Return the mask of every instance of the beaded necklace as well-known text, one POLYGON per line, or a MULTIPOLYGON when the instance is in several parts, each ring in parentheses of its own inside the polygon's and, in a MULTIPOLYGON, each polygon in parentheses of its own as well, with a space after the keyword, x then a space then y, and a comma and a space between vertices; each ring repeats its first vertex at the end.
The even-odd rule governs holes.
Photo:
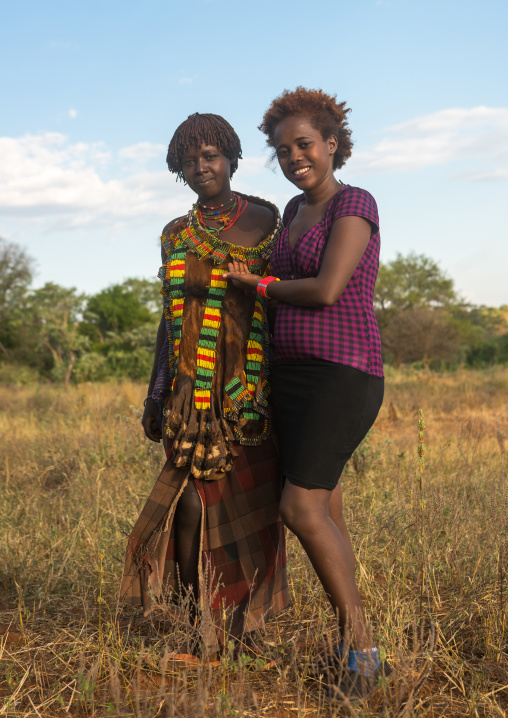
POLYGON ((235 202, 231 209, 231 213, 228 211, 223 217, 213 214, 206 217, 201 212, 198 201, 196 202, 191 211, 193 218, 193 222, 197 224, 202 231, 212 234, 213 236, 218 237, 220 232, 224 231, 232 227, 247 208, 248 202, 236 194, 234 196, 235 202), (223 225, 218 228, 209 227, 205 224, 204 219, 205 218, 218 220, 223 225), (230 216, 234 209, 233 217, 230 216))
MULTIPOLYGON (((246 264, 251 272, 259 275, 263 261, 269 257, 281 230, 281 222, 278 216, 275 228, 272 234, 255 247, 244 247, 232 244, 211 233, 208 228, 203 229, 195 219, 193 211, 188 214, 189 226, 179 233, 179 241, 183 241, 191 251, 197 254, 202 258, 210 256, 215 265, 224 263, 228 255, 246 264)), ((171 235, 170 240, 174 241, 175 236, 171 235)))
POLYGON ((219 205, 214 206, 208 205, 201 205, 198 200, 198 203, 203 210, 211 212, 214 211, 220 212, 220 210, 224 211, 234 205, 238 199, 238 195, 234 193, 231 198, 225 202, 219 205))
POLYGON ((207 206, 198 204, 198 211, 201 222, 204 223, 203 220, 213 220, 218 221, 223 224, 227 224, 231 213, 237 209, 238 205, 238 195, 233 194, 232 198, 223 204, 215 206, 207 206))

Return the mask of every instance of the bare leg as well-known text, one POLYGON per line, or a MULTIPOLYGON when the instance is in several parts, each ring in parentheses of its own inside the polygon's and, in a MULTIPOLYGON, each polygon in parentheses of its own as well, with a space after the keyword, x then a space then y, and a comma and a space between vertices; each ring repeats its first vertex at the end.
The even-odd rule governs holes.
POLYGON ((329 513, 332 520, 339 530, 345 542, 351 564, 354 572, 356 567, 356 563, 351 540, 343 515, 343 509, 342 490, 340 482, 339 482, 334 490, 331 492, 329 504, 329 513))
POLYGON ((188 590, 197 600, 198 584, 198 567, 200 543, 200 533, 202 506, 200 498, 191 480, 185 488, 178 502, 175 515, 175 537, 176 559, 178 566, 183 596, 188 590))
POLYGON ((309 490, 293 485, 287 480, 282 495, 280 510, 283 521, 297 536, 310 559, 334 609, 337 613, 344 636, 351 636, 351 646, 360 650, 372 648, 372 642, 366 623, 354 573, 354 565, 351 560, 351 548, 330 516, 329 507, 331 492, 325 489, 315 489, 309 490))

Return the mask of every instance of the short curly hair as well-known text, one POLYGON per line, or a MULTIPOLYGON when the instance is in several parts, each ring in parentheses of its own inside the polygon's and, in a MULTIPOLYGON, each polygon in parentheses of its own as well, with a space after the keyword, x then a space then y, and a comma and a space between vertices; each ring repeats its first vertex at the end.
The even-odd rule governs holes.
POLYGON ((274 99, 265 114, 259 128, 267 137, 267 146, 274 148, 273 142, 275 130, 279 122, 289 116, 296 115, 304 115, 309 119, 313 127, 320 132, 324 140, 333 135, 337 140, 337 149, 334 156, 333 165, 334 170, 342 167, 351 155, 353 144, 351 137, 351 131, 348 126, 347 115, 351 110, 347 108, 345 102, 338 103, 335 95, 328 95, 320 89, 313 90, 298 86, 295 91, 284 90, 280 96, 274 99))
POLYGON ((182 159, 184 152, 190 148, 199 147, 203 144, 217 147, 220 152, 231 161, 231 178, 238 167, 238 160, 242 158, 242 150, 239 137, 231 125, 221 116, 209 113, 194 113, 179 125, 170 142, 167 155, 167 162, 169 171, 177 175, 177 179, 184 180, 182 165, 182 159))

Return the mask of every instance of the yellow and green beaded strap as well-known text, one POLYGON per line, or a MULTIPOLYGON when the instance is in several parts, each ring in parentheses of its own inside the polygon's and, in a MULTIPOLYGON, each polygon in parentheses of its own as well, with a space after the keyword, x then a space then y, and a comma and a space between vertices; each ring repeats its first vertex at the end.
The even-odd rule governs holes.
POLYGON ((174 245, 167 244, 167 260, 164 266, 159 270, 159 276, 163 281, 161 292, 163 299, 164 314, 166 321, 166 329, 169 346, 169 366, 171 387, 173 387, 177 369, 183 319, 185 272, 185 257, 187 253, 187 247, 183 244, 173 249, 174 245))
POLYGON ((194 395, 196 408, 204 410, 210 409, 212 385, 215 367, 216 346, 221 323, 221 312, 223 301, 227 288, 227 281, 222 277, 223 271, 213 268, 211 272, 209 289, 205 306, 202 325, 197 346, 197 369, 194 395))
MULTIPOLYGON (((247 344, 247 352, 245 368, 246 387, 237 376, 226 385, 225 390, 233 405, 233 409, 228 412, 233 413, 239 418, 258 421, 263 417, 263 427, 259 435, 246 438, 237 423, 234 427, 235 438, 244 445, 257 445, 269 435, 270 429, 270 424, 267 407, 267 398, 269 394, 269 385, 267 379, 263 380, 260 390, 256 393, 262 368, 264 369, 265 377, 268 377, 268 326, 264 309, 264 299, 257 297, 255 304, 249 338, 247 344)), ((226 409, 224 415, 228 418, 226 409)))

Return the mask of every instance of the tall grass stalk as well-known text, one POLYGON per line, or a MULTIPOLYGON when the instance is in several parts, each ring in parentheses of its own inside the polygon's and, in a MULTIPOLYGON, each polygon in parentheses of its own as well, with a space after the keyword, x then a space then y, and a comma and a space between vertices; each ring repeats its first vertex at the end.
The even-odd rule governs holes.
POLYGON ((102 595, 104 574, 103 565, 104 555, 101 553, 99 553, 99 581, 98 604, 98 622, 99 644, 101 645, 103 644, 102 621, 102 605, 104 602, 102 595))
POLYGON ((418 443, 417 452, 418 456, 417 477, 419 496, 418 506, 419 510, 420 557, 420 615, 423 619, 423 604, 426 579, 426 564, 425 537, 425 512, 424 483, 425 455, 425 447, 424 443, 425 433, 425 424, 423 411, 420 407, 418 422, 418 443))

